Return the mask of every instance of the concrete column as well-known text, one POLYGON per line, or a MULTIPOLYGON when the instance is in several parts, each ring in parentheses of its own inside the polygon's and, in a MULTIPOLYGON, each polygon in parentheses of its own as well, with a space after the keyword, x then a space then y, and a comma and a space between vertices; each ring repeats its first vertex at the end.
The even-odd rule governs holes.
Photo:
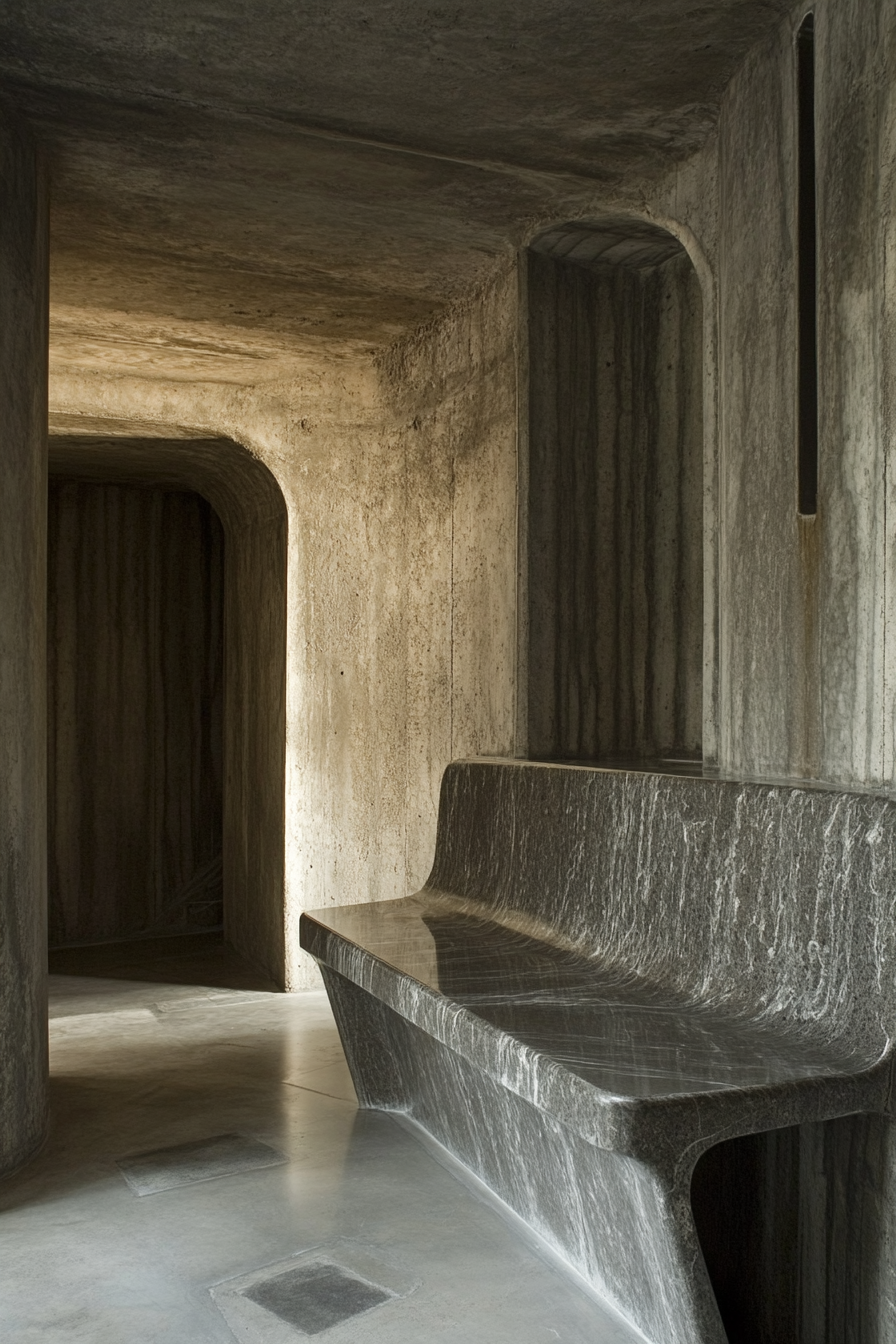
POLYGON ((46 979, 46 836, 45 651, 47 470, 46 461, 48 268, 46 189, 42 169, 27 129, 0 108, 0 1174, 24 1162, 42 1142, 46 1121, 47 1044, 46 979))

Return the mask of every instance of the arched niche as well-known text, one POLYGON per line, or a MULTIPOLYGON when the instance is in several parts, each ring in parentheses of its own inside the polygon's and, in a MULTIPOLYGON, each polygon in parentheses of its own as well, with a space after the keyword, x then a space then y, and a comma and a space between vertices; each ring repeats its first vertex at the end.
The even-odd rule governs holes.
POLYGON ((198 492, 212 505, 224 529, 224 569, 223 878, 225 935, 236 950, 282 985, 285 981, 284 884, 287 509, 280 487, 269 469, 236 441, 134 422, 99 421, 55 416, 50 420, 49 461, 51 476, 97 483, 154 486, 198 492))
POLYGON ((700 283, 688 254, 672 233, 643 221, 620 219, 557 225, 534 239, 525 256, 528 364, 527 576, 527 750, 539 759, 700 758, 703 708, 703 316, 700 283))

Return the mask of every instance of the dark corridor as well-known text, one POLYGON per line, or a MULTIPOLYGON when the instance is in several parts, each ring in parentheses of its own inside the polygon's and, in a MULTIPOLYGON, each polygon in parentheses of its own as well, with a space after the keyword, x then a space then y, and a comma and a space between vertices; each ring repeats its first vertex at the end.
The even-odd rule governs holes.
POLYGON ((218 516, 206 500, 193 491, 89 482, 56 477, 49 492, 48 611, 49 940, 52 947, 215 928, 222 924, 223 686, 224 539, 218 516))

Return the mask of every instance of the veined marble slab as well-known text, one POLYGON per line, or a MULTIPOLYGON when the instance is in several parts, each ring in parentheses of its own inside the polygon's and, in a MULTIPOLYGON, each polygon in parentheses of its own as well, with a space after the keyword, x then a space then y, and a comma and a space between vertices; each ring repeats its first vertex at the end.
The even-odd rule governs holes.
POLYGON ((434 871, 422 892, 400 901, 314 912, 303 917, 303 943, 322 963, 361 1102, 408 1111, 556 1245, 657 1344, 716 1344, 725 1337, 696 1237, 689 1201, 690 1176, 701 1152, 734 1135, 887 1108, 891 1076, 891 1031, 896 1015, 894 880, 896 873, 896 805, 889 799, 817 789, 488 760, 452 765, 444 777, 434 871))

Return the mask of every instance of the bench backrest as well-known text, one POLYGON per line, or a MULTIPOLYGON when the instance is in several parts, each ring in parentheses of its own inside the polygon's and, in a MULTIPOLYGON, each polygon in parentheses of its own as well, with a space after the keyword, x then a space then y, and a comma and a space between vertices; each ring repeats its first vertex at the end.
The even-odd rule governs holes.
POLYGON ((881 1053, 896 1030, 896 803, 888 798, 825 789, 517 762, 489 760, 451 764, 443 778, 435 862, 427 886, 548 923, 584 952, 601 956, 690 999, 757 1019, 775 1019, 858 1051, 870 1060, 881 1053))

